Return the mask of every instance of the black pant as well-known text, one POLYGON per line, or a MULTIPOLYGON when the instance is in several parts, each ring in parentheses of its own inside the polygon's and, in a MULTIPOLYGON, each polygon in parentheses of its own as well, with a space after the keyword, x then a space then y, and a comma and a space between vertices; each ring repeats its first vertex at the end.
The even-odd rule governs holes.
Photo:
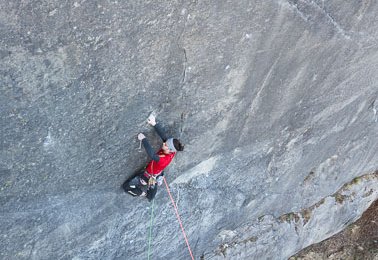
POLYGON ((144 171, 134 177, 124 182, 122 186, 125 192, 128 193, 133 196, 146 196, 149 201, 153 200, 157 192, 157 185, 148 186, 148 181, 147 177, 144 176, 144 171), (141 184, 141 179, 147 183, 146 185, 141 184))

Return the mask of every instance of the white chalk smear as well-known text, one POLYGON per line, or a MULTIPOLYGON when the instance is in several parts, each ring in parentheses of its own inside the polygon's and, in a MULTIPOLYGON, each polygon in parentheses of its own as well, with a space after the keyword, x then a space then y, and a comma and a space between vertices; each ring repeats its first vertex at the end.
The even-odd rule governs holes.
POLYGON ((55 142, 54 138, 51 135, 50 129, 49 131, 48 129, 48 134, 45 139, 43 145, 45 149, 47 149, 51 147, 52 146, 54 146, 55 142))

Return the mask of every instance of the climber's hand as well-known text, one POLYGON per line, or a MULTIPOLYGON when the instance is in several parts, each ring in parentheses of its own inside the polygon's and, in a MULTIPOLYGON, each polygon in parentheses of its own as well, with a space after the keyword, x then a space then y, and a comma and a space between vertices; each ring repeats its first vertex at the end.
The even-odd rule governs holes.
POLYGON ((157 125, 156 124, 156 120, 155 116, 151 114, 148 118, 147 120, 148 124, 152 125, 153 126, 157 125))
POLYGON ((140 140, 140 141, 144 139, 145 138, 146 138, 144 134, 143 133, 139 133, 138 136, 138 140, 140 140))

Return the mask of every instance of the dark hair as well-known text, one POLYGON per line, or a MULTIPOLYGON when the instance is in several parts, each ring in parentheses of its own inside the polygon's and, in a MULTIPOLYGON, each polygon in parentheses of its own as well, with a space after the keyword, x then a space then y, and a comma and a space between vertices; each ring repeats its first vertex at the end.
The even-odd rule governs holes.
POLYGON ((183 151, 184 149, 184 145, 177 139, 173 139, 173 143, 176 150, 179 151, 183 151))

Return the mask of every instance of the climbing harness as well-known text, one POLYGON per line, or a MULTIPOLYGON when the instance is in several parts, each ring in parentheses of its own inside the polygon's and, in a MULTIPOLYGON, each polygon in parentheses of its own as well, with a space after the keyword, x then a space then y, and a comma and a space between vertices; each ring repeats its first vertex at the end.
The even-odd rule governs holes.
POLYGON ((157 177, 152 176, 149 178, 148 185, 150 187, 151 187, 155 185, 157 183, 156 178, 157 177))
MULTIPOLYGON (((158 174, 152 174, 148 173, 145 169, 144 173, 144 177, 148 179, 148 183, 147 183, 143 180, 143 185, 147 185, 148 184, 148 186, 149 188, 154 186, 157 182, 157 178, 159 178, 160 177, 162 172, 161 172, 158 174)), ((152 168, 153 170, 153 167, 152 168)))
POLYGON ((171 200, 173 206, 175 210, 176 216, 180 225, 184 238, 186 243, 192 260, 194 260, 194 256, 193 255, 187 238, 182 222, 179 214, 178 211, 176 204, 172 196, 167 182, 165 177, 163 177, 164 182, 168 193, 171 200))

